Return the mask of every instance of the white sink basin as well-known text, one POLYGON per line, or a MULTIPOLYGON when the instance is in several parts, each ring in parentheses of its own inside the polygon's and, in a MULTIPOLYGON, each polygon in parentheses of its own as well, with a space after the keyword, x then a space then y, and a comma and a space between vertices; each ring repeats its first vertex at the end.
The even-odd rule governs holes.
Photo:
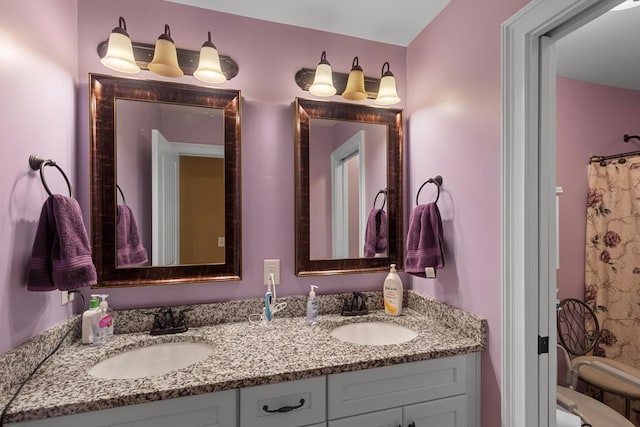
POLYGON ((379 322, 360 322, 358 323, 352 323, 335 328, 330 334, 333 337, 342 341, 356 344, 377 346, 381 345, 398 344, 410 341, 416 337, 417 333, 411 329, 404 326, 391 323, 379 322))
POLYGON ((203 343, 181 342, 173 342, 137 348, 118 354, 96 364, 88 371, 90 375, 98 378, 109 379, 138 378, 161 375, 189 366, 204 359, 213 352, 212 347, 203 343))

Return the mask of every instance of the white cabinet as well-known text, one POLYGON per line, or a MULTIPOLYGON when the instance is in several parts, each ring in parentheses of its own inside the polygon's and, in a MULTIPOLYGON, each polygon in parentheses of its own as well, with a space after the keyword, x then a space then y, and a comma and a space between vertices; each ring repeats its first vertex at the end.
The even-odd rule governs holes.
POLYGON ((479 427, 480 353, 469 354, 342 373, 293 381, 159 401, 17 424, 16 427, 76 427, 83 426, 174 427, 208 426, 221 427, 463 427, 479 427))
POLYGON ((465 427, 470 425, 467 415, 467 408, 466 395, 452 397, 380 411, 329 421, 328 427, 465 427))
POLYGON ((361 415, 357 415, 337 420, 329 421, 328 427, 397 427, 402 426, 403 416, 402 408, 394 408, 388 410, 373 412, 361 415))
POLYGON ((204 427, 228 427, 237 425, 237 390, 229 390, 227 391, 170 399, 108 409, 73 415, 50 418, 11 425, 18 427, 77 427, 96 426, 105 427, 112 426, 143 427, 147 426, 160 427, 204 427))
MULTIPOLYGON (((457 396, 403 407, 403 426, 424 427, 463 427, 475 425, 479 425, 479 420, 475 421, 470 419, 467 412, 467 395, 457 396)), ((479 416, 479 413, 474 416, 479 416)))
POLYGON ((479 412, 479 353, 436 359, 331 375, 328 376, 328 411, 329 427, 365 426, 373 427, 476 427, 480 425, 479 412))

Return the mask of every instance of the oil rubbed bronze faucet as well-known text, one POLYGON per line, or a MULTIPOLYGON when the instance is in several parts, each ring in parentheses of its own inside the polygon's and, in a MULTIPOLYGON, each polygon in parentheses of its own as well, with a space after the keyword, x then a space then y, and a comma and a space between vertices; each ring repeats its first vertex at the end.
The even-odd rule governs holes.
POLYGON ((353 316, 364 315, 368 314, 368 309, 366 303, 367 297, 364 293, 358 292, 353 292, 350 303, 348 298, 344 300, 344 303, 342 308, 341 315, 346 316, 353 316))
POLYGON ((154 318, 150 333, 150 335, 161 335, 181 333, 186 332, 188 329, 186 322, 185 312, 191 311, 193 309, 183 309, 178 312, 177 319, 174 316, 172 307, 162 307, 156 311, 147 314, 153 314, 154 318))

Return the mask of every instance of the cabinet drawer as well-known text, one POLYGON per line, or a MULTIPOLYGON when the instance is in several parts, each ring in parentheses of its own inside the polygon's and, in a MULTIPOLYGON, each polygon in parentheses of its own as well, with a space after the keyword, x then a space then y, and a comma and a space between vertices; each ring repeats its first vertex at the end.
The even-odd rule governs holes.
POLYGON ((240 427, 274 427, 303 426, 326 422, 326 376, 307 379, 240 389, 240 427), (273 412, 279 409, 284 412, 273 412))
POLYGON ((465 388, 475 382, 475 356, 471 354, 409 363, 338 374, 329 375, 327 384, 328 394, 329 420, 390 408, 467 393, 465 388))
POLYGON ((333 420, 328 423, 329 427, 395 427, 402 426, 402 408, 394 408, 387 410, 349 417, 337 420, 333 420))
POLYGON ((144 427, 148 426, 159 427, 200 427, 204 426, 213 427, 224 427, 235 426, 237 422, 237 390, 229 390, 228 391, 177 398, 102 410, 73 415, 50 418, 22 423, 8 425, 18 427, 63 427, 110 426, 144 427))

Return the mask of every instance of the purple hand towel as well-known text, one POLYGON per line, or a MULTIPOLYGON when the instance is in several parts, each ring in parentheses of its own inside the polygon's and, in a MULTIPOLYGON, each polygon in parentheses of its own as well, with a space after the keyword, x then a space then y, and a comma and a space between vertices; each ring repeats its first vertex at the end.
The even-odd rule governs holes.
POLYGON ((384 210, 373 208, 368 217, 365 232, 364 257, 374 257, 376 253, 384 253, 387 249, 387 216, 384 210))
POLYGON ((438 207, 434 202, 429 204, 416 206, 411 213, 406 246, 407 250, 404 269, 408 273, 421 277, 426 277, 425 268, 432 267, 435 275, 435 269, 440 269, 444 267, 443 241, 442 222, 438 207))
POLYGON ((68 290, 97 284, 97 277, 95 267, 92 260, 90 246, 79 205, 75 199, 57 194, 48 198, 43 207, 34 242, 31 262, 28 274, 27 288, 33 291, 68 290))
POLYGON ((148 255, 146 249, 141 245, 137 224, 131 208, 126 205, 117 205, 118 218, 117 231, 117 247, 118 267, 143 265, 147 263, 148 259, 148 255))
POLYGON ((55 232, 55 224, 52 207, 52 198, 49 198, 43 205, 37 228, 33 246, 27 281, 27 288, 31 291, 51 291, 57 289, 53 282, 52 273, 52 267, 51 250, 53 243, 55 232))

